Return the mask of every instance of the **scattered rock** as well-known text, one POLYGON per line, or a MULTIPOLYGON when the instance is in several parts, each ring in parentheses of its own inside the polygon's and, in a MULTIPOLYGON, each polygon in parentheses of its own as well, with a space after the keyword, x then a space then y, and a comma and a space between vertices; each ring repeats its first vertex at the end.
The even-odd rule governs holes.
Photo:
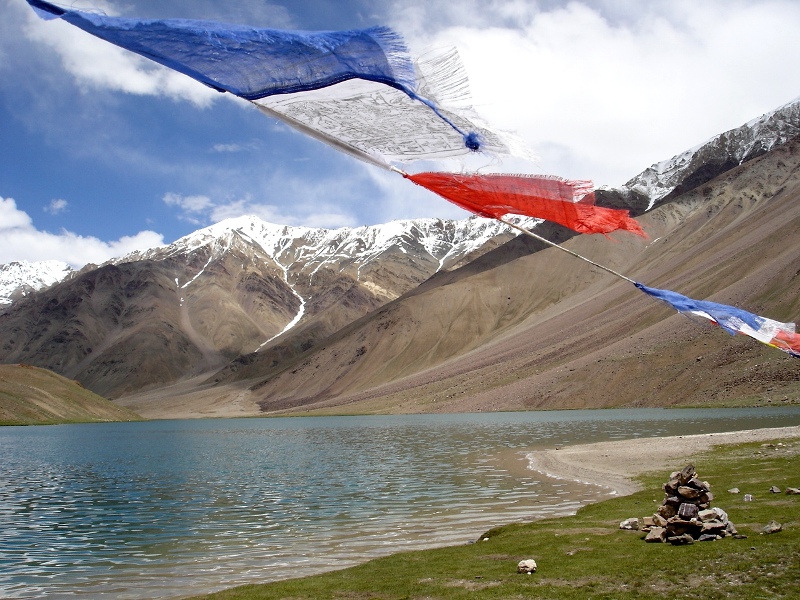
POLYGON ((638 518, 630 518, 625 520, 620 523, 619 528, 625 530, 636 530, 638 531, 640 527, 640 523, 638 518))
POLYGON ((744 501, 747 502, 748 502, 753 500, 753 496, 750 494, 745 494, 744 497, 744 501))
POLYGON ((785 491, 786 495, 800 495, 800 488, 787 487, 785 491))
POLYGON ((740 489, 737 487, 735 487, 728 490, 727 490, 729 493, 736 494, 740 493, 740 489))
POLYGON ((527 559, 519 562, 517 568, 517 573, 533 574, 537 569, 537 565, 535 560, 531 559, 527 559))
POLYGON ((771 534, 776 533, 782 531, 782 524, 781 524, 774 520, 771 520, 762 530, 762 534, 771 534))
POLYGON ((772 493, 781 493, 781 489, 779 487, 772 485, 769 490, 772 493))

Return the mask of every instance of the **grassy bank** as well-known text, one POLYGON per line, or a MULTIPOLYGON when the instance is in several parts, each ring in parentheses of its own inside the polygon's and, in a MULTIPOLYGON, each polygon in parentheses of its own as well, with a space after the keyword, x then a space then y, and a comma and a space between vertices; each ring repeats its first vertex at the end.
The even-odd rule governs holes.
POLYGON ((670 472, 651 473, 639 478, 645 489, 640 492, 582 508, 576 516, 501 527, 488 532, 472 545, 400 553, 340 571, 270 584, 245 586, 204 597, 218 599, 443 599, 478 598, 505 599, 528 598, 585 600, 590 599, 702 598, 706 600, 734 598, 800 598, 800 496, 772 493, 769 487, 800 487, 800 439, 717 448, 694 460, 700 477, 711 483, 715 497, 713 505, 724 509, 745 539, 730 538, 678 547, 665 544, 645 544, 642 533, 619 530, 619 523, 626 518, 650 516, 663 499, 662 487, 670 472), (517 562, 530 558, 537 560, 538 572, 532 575, 516 574, 517 562), (783 531, 768 535, 759 533, 771 519, 782 523, 783 531), (726 492, 735 486, 742 491, 738 494, 726 492), (754 500, 745 502, 745 494, 751 494, 754 500))

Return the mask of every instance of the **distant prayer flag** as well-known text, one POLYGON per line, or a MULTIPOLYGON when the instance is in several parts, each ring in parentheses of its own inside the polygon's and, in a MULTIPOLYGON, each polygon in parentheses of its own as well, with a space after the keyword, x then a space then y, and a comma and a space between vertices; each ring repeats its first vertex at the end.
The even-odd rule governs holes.
POLYGON ((595 206, 592 182, 580 180, 569 180, 552 176, 488 174, 484 175, 427 172, 416 174, 404 174, 409 180, 478 215, 498 219, 507 214, 517 214, 551 221, 581 233, 599 233, 606 234, 621 229, 646 237, 640 225, 624 210, 595 206))
POLYGON ((695 300, 672 291, 648 287, 636 281, 635 286, 644 292, 667 303, 680 313, 698 316, 709 320, 718 325, 732 335, 739 333, 753 338, 763 343, 781 350, 795 357, 800 358, 800 334, 796 333, 796 327, 794 323, 783 323, 751 313, 735 307, 714 302, 695 300))

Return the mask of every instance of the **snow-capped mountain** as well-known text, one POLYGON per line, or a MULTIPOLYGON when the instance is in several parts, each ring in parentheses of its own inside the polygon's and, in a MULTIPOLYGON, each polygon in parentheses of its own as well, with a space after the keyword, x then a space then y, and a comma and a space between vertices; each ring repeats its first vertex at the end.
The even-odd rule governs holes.
MULTIPOLYGON (((490 219, 472 218, 456 221, 429 219, 397 221, 381 225, 334 229, 298 227, 270 224, 252 215, 225 220, 192 233, 167 246, 134 253, 110 260, 110 265, 143 260, 157 260, 195 251, 204 246, 215 247, 217 252, 224 252, 233 238, 239 238, 240 242, 255 244, 294 279, 332 265, 339 269, 349 269, 359 277, 369 272, 371 263, 393 246, 405 252, 422 251, 438 264, 436 271, 449 268, 476 251, 490 249, 516 235, 509 227, 490 219)), ((76 273, 68 264, 52 260, 37 262, 19 261, 0 265, 0 306, 6 306, 18 299, 57 283, 76 273)), ((519 223, 533 223, 531 219, 519 219, 519 223)))
MULTIPOLYGON (((114 264, 176 255, 211 244, 223 252, 228 240, 238 236, 241 243, 255 243, 284 273, 287 281, 300 280, 328 267, 350 272, 370 285, 370 263, 393 246, 402 252, 421 252, 438 265, 434 271, 451 268, 480 248, 486 250, 513 237, 515 233, 504 225, 489 219, 473 218, 457 221, 430 219, 398 221, 382 225, 335 229, 319 229, 268 224, 253 216, 226 220, 188 235, 165 247, 135 253, 109 261, 114 264)), ((767 152, 800 134, 800 97, 789 103, 664 161, 654 164, 619 188, 602 188, 597 193, 598 204, 629 209, 635 214, 646 212, 658 203, 694 188, 730 169, 767 152)), ((67 265, 58 261, 27 263, 23 261, 0 266, 0 306, 6 306, 32 292, 48 287, 73 273, 67 265)))
MULTIPOLYGON (((394 351, 411 352, 411 362, 422 370, 430 366, 422 357, 431 348, 459 353, 468 349, 467 337, 476 332, 488 336, 523 315, 515 303, 544 293, 543 305, 574 292, 570 287, 528 285, 523 274, 512 282, 488 279, 487 289, 458 283, 526 258, 540 248, 526 238, 517 240, 517 231, 491 219, 471 218, 458 221, 423 219, 333 230, 275 225, 251 216, 230 219, 192 233, 167 246, 134 253, 73 273, 62 263, 0 265, 0 362, 22 362, 48 368, 77 380, 95 392, 112 397, 189 381, 228 381, 255 376, 337 343, 380 314, 374 336, 387 345, 380 361, 392 362, 394 351), (429 290, 450 289, 441 307, 426 305, 429 290), (437 335, 431 332, 452 319, 456 320, 437 335), (515 294, 503 291, 512 284, 520 286, 515 294), (493 309, 482 310, 491 299, 493 309), (435 313, 434 325, 425 325, 435 313)), ((680 200, 681 193, 709 182, 717 175, 765 153, 765 159, 789 152, 789 140, 800 133, 800 99, 676 157, 649 168, 622 189, 598 191, 599 205, 628 208, 638 215, 657 204, 680 200)), ((329 351, 344 370, 362 360, 366 338, 353 334, 346 352, 329 351)), ((549 223, 537 224, 537 232, 560 244, 573 233, 549 223)), ((384 371, 383 363, 374 363, 363 376, 384 371)))
POLYGON ((252 216, 229 219, 186 236, 170 245, 128 255, 82 271, 63 284, 7 306, 0 327, 3 338, 0 361, 38 364, 77 379, 102 393, 113 395, 218 369, 238 357, 270 349, 284 357, 305 351, 336 331, 415 288, 435 274, 471 260, 518 236, 516 231, 493 220, 474 218, 457 221, 430 219, 400 221, 383 225, 331 230, 273 225, 252 216))
POLYGON ((26 261, 13 262, 6 264, 0 264, 0 306, 8 305, 20 298, 48 287, 66 278, 74 273, 71 267, 62 261, 50 260, 31 263, 26 261))
POLYGON ((666 160, 654 164, 626 183, 623 187, 649 200, 647 210, 668 197, 686 192, 743 163, 766 153, 800 134, 800 97, 739 127, 716 136, 706 142, 666 160))
POLYGON ((178 255, 194 252, 203 247, 213 248, 216 253, 226 252, 236 240, 245 244, 249 243, 259 248, 295 280, 304 276, 310 278, 321 269, 330 267, 350 272, 359 280, 368 276, 370 264, 393 249, 405 254, 415 253, 436 264, 434 272, 449 268, 474 252, 495 246, 517 235, 516 231, 495 220, 475 217, 457 221, 437 219, 422 219, 395 221, 385 224, 352 228, 329 229, 279 225, 266 222, 255 216, 243 216, 225 220, 190 234, 167 246, 128 255, 112 261, 117 264, 138 260, 159 260, 178 255))

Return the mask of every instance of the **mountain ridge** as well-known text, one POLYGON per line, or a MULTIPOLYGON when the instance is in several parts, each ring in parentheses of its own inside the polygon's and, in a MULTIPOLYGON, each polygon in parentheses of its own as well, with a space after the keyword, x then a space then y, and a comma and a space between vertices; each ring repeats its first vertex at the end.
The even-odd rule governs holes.
MULTIPOLYGON (((66 281, 24 297, 0 311, 0 362, 25 362, 51 368, 147 416, 224 416, 303 411, 374 411, 507 409, 575 406, 575 399, 537 389, 575 378, 568 373, 555 376, 557 361, 578 362, 580 357, 625 343, 625 337, 591 336, 563 320, 568 313, 584 327, 594 327, 585 319, 606 304, 634 306, 648 327, 666 320, 653 306, 643 307, 604 275, 494 221, 472 218, 457 222, 429 219, 335 230, 280 226, 243 216, 201 229, 171 244, 119 258, 70 276, 66 281), (502 350, 507 366, 487 361, 486 354, 507 344, 517 348, 523 362, 502 350), (517 378, 537 386, 516 404, 497 399, 501 389, 521 399, 517 378), (555 340, 551 350, 510 339, 524 339, 527 331, 555 340), (504 373, 502 382, 486 374, 481 385, 474 380, 490 364, 504 373), (530 371, 537 361, 553 380, 530 371), (570 339, 573 347, 555 341, 560 334, 570 339), (436 402, 420 402, 420 394, 436 402)), ((780 229, 768 207, 794 186, 798 160, 794 132, 800 130, 800 102, 794 102, 678 156, 651 167, 652 174, 663 175, 655 202, 634 184, 622 190, 598 189, 597 204, 629 208, 646 226, 652 239, 640 240, 620 232, 607 236, 582 236, 550 223, 526 222, 545 237, 619 271, 647 274, 646 283, 657 285, 672 272, 687 273, 689 282, 706 281, 705 286, 678 289, 706 299, 731 277, 732 265, 721 273, 704 266, 705 250, 696 257, 684 246, 695 228, 727 231, 738 244, 748 219, 761 219, 780 229)), ((789 322, 797 313, 779 314, 783 307, 768 299, 769 316, 789 322)), ((794 289, 795 279, 784 274, 784 285, 772 294, 788 302, 782 289, 794 289)), ((725 245, 712 249, 721 264, 728 260, 725 245)), ((699 237, 695 248, 707 248, 707 239, 699 237)), ((780 201, 792 215, 791 201, 780 201)), ((569 384, 579 398, 579 384, 569 384)), ((767 242, 753 238, 754 248, 767 242)))

